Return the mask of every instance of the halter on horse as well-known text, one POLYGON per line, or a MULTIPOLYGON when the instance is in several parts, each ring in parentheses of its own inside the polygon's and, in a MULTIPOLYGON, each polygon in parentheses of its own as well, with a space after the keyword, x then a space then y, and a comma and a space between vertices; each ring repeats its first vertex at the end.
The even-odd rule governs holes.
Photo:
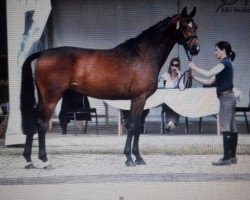
POLYGON ((103 50, 87 49, 72 47, 62 47, 45 50, 34 54, 28 57, 24 63, 22 71, 21 102, 22 125, 23 133, 26 134, 26 141, 23 155, 28 163, 26 167, 30 168, 34 167, 31 161, 31 151, 34 132, 38 131, 39 145, 39 157, 43 162, 47 163, 47 155, 45 145, 45 134, 47 130, 48 124, 57 103, 66 91, 70 89, 74 90, 83 95, 101 99, 108 99, 113 100, 126 99, 131 100, 130 117, 127 129, 127 137, 124 152, 127 158, 126 165, 132 166, 145 164, 139 152, 140 120, 147 98, 156 92, 159 73, 169 54, 176 43, 182 44, 186 50, 192 55, 198 54, 199 50, 198 40, 196 34, 197 27, 192 18, 196 15, 196 7, 188 15, 186 6, 181 13, 165 19, 146 30, 136 37, 128 40, 111 49, 103 50), (36 105, 34 90, 31 62, 37 58, 34 75, 38 93, 38 102, 36 105), (134 163, 131 154, 133 153, 136 158, 134 163))

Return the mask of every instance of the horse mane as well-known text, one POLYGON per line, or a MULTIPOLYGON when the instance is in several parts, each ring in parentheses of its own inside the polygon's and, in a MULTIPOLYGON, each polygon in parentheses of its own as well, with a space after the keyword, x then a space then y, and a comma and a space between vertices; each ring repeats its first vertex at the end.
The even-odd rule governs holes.
POLYGON ((137 52, 138 44, 142 42, 146 42, 147 43, 151 42, 155 39, 157 39, 158 40, 156 36, 160 34, 162 33, 160 32, 164 32, 165 29, 174 17, 175 17, 179 14, 175 15, 171 16, 173 17, 168 17, 164 19, 152 26, 145 30, 137 36, 133 38, 131 38, 120 44, 115 48, 120 48, 121 50, 130 51, 135 53, 137 52))

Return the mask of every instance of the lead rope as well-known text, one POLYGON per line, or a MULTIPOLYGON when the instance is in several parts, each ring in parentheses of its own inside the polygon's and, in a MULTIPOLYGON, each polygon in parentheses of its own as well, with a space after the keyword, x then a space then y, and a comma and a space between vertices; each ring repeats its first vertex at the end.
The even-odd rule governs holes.
MULTIPOLYGON (((188 88, 192 87, 192 73, 191 69, 189 69, 187 70, 183 73, 179 79, 177 86, 180 91, 184 91, 187 87, 188 88), (183 84, 180 83, 183 82, 183 84)), ((189 54, 187 50, 185 50, 187 56, 189 61, 191 62, 192 60, 192 56, 190 55, 189 54)))

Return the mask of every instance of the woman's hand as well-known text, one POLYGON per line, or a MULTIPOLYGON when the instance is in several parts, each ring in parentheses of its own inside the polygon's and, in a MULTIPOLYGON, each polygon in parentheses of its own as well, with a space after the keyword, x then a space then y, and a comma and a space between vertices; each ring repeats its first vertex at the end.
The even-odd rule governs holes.
POLYGON ((189 68, 191 69, 195 69, 196 67, 196 66, 193 62, 189 62, 188 65, 189 68))
POLYGON ((175 73, 179 76, 180 74, 180 70, 176 67, 172 66, 174 67, 171 67, 171 71, 175 73))

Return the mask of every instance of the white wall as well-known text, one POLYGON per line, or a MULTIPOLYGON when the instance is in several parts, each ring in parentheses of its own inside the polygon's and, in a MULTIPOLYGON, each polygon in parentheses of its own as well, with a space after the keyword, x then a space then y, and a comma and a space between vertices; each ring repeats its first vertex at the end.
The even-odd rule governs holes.
POLYGON ((44 26, 45 25, 49 15, 51 6, 50 5, 50 0, 10 0, 6 1, 7 5, 7 23, 8 45, 8 53, 9 95, 10 114, 6 133, 5 142, 6 145, 19 144, 24 144, 25 138, 21 130, 20 96, 21 72, 23 60, 27 57, 33 43, 34 42, 39 39, 43 32, 44 26), (32 33, 27 34, 24 41, 23 35, 24 31, 25 19, 25 13, 28 11, 34 11, 33 20, 35 21, 32 25, 33 29, 32 33), (23 48, 20 48, 22 40, 24 43, 23 48))
MULTIPOLYGON (((207 69, 209 69, 217 63, 214 54, 214 45, 221 40, 228 40, 232 45, 233 49, 236 53, 236 58, 234 63, 235 71, 235 86, 243 92, 243 98, 239 105, 247 105, 249 100, 248 92, 250 83, 249 79, 250 69, 248 66, 249 60, 250 40, 247 35, 250 31, 250 12, 238 13, 233 11, 228 13, 216 10, 222 3, 222 1, 182 0, 178 1, 174 0, 167 1, 163 0, 152 1, 148 0, 125 1, 119 0, 108 1, 94 0, 84 0, 86 1, 74 0, 70 1, 64 0, 54 0, 52 3, 52 14, 48 31, 50 37, 49 39, 51 47, 69 45, 87 48, 111 48, 128 39, 136 36, 146 29, 164 18, 171 16, 181 11, 183 7, 188 6, 188 12, 192 11, 193 6, 197 6, 197 13, 194 19, 198 26, 198 35, 201 47, 200 54, 193 59, 197 64, 207 69)), ((168 66, 170 58, 180 55, 183 71, 187 69, 187 58, 182 47, 176 45, 165 64, 164 68, 168 66)), ((237 1, 234 5, 228 6, 224 6, 223 9, 230 8, 250 8, 250 5, 244 6, 243 1, 237 1)), ((201 86, 200 84, 194 83, 194 86, 201 86)), ((103 107, 101 103, 99 111, 103 107)))

